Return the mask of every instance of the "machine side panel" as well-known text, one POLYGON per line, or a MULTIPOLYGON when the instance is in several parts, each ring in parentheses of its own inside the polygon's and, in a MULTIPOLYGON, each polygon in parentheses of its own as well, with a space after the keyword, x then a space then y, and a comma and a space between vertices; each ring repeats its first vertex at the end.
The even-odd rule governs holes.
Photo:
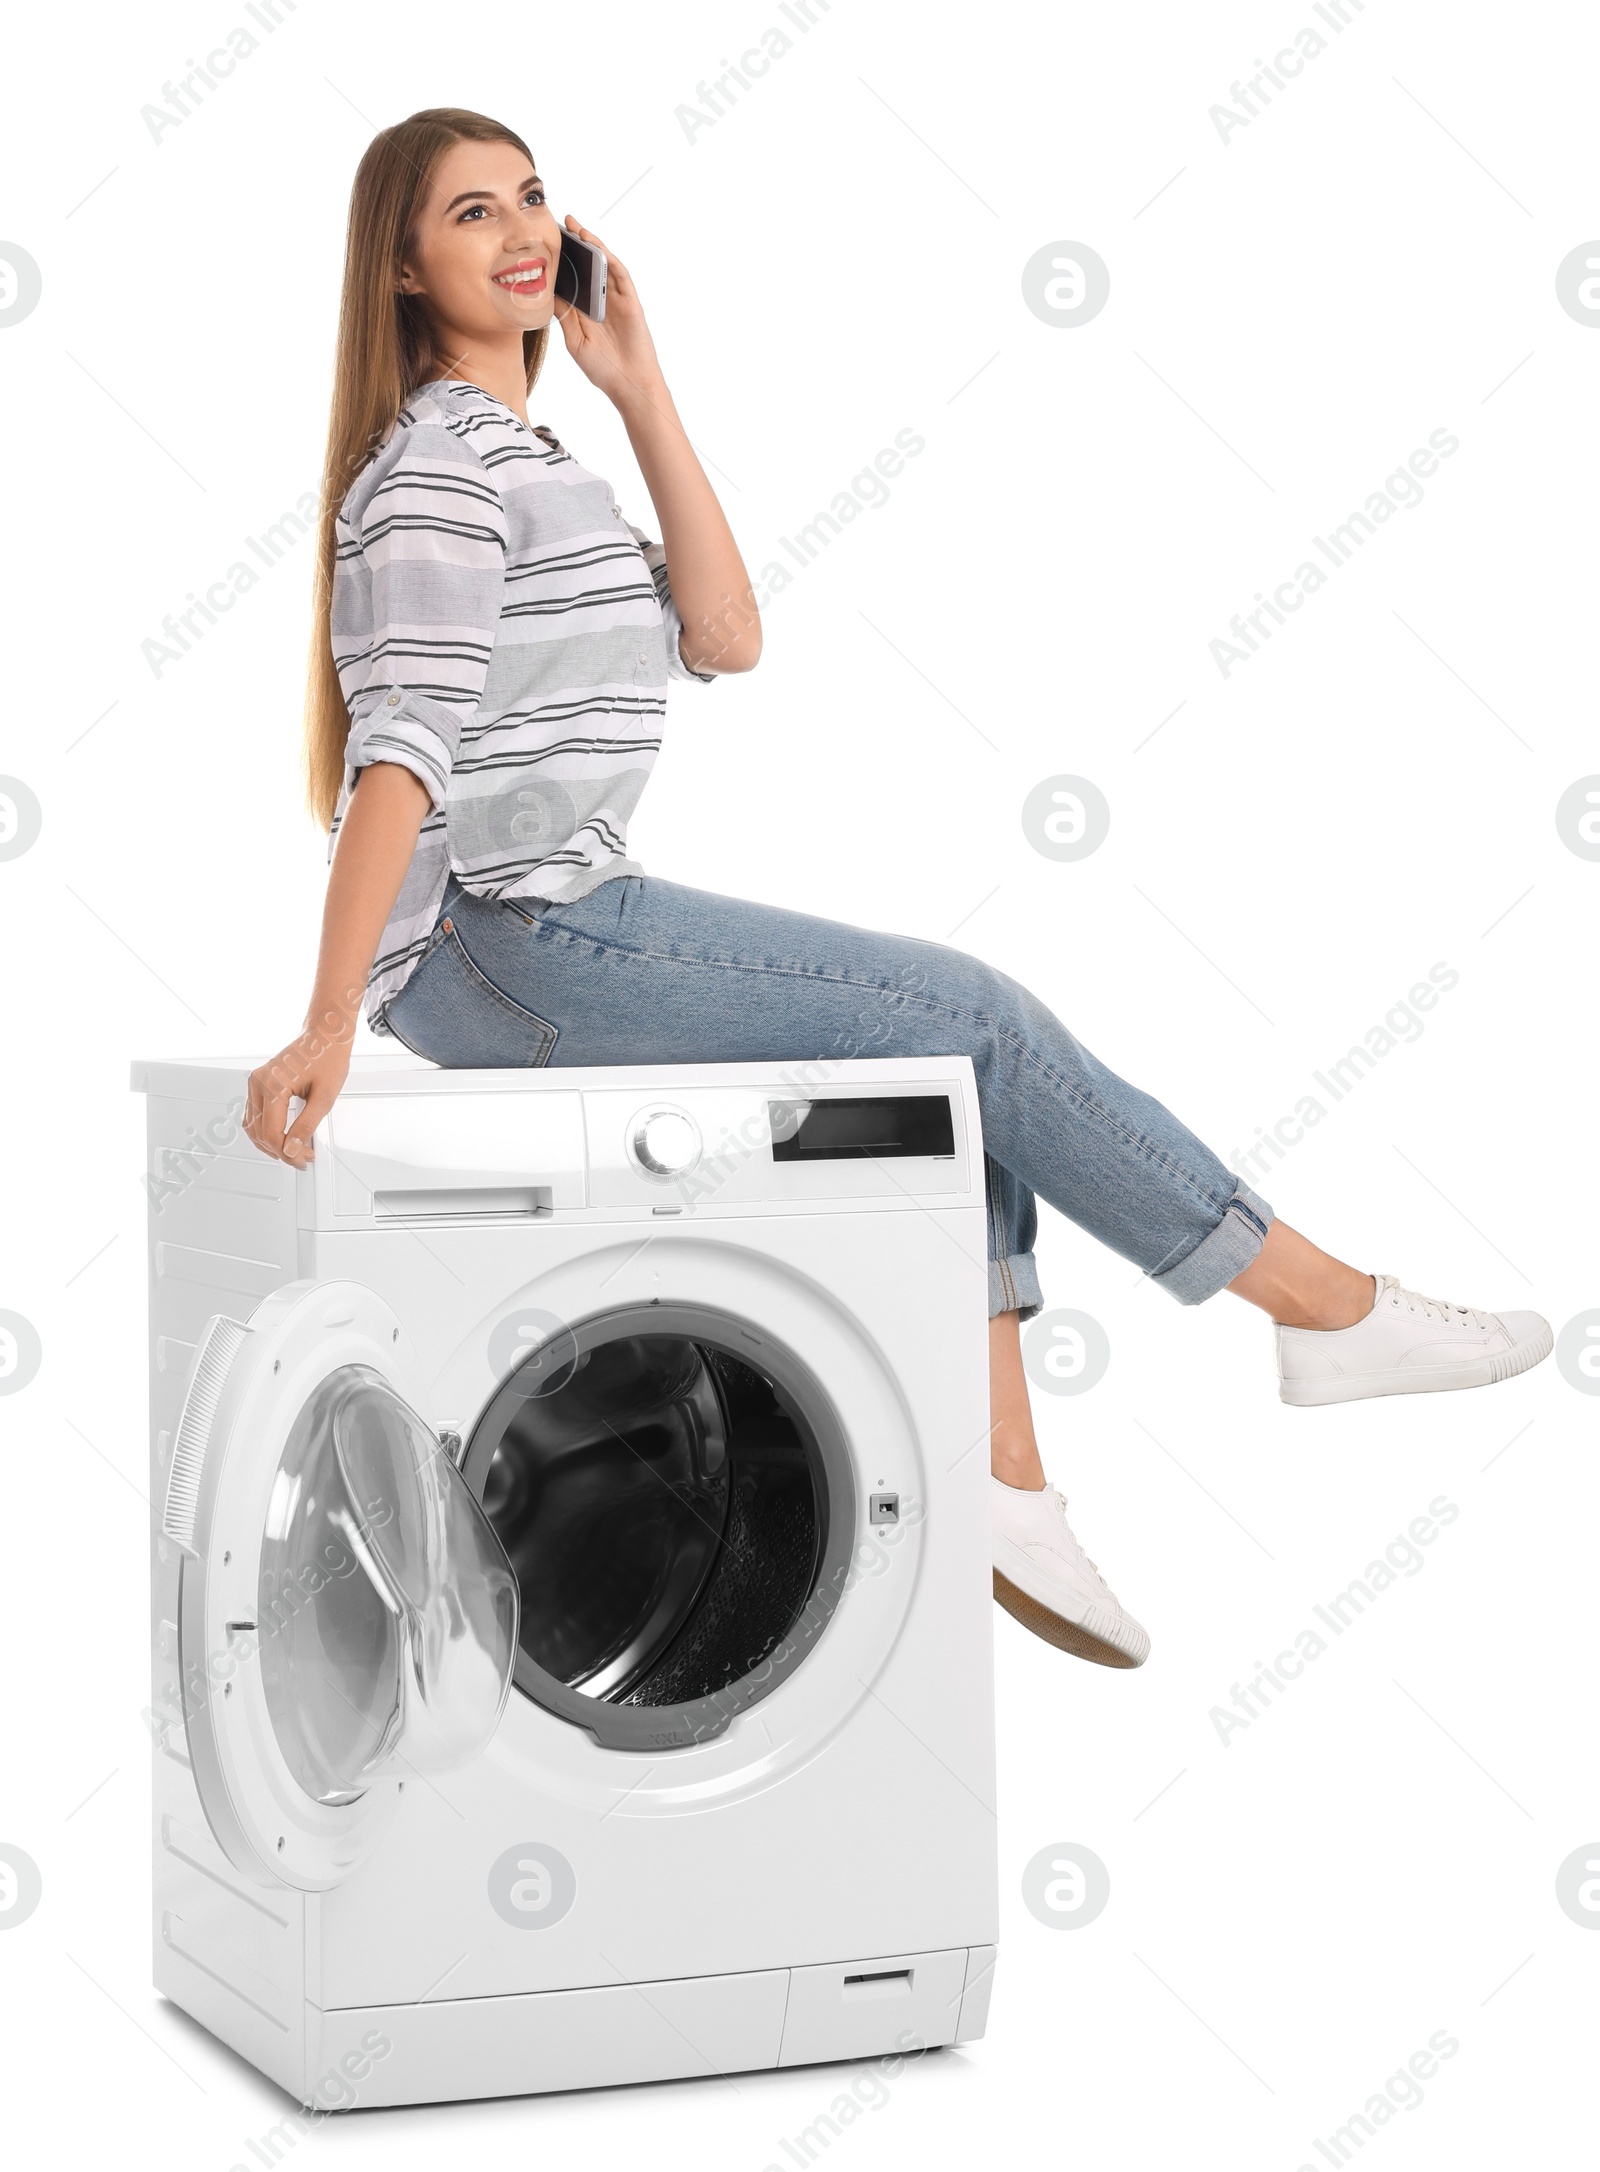
POLYGON ((147 1721, 152 1738, 153 1978, 156 1988, 285 2087, 297 2092, 302 2078, 305 1898, 286 1888, 259 1888, 229 1865, 209 1830, 188 1757, 183 1712, 207 1690, 203 1680, 181 1681, 177 1630, 182 1554, 160 1531, 173 1442, 196 1349, 210 1314, 221 1311, 246 1320, 264 1295, 296 1274, 293 1172, 260 1156, 238 1132, 232 1104, 151 1096, 148 1105, 148 1212, 152 1676, 147 1721))

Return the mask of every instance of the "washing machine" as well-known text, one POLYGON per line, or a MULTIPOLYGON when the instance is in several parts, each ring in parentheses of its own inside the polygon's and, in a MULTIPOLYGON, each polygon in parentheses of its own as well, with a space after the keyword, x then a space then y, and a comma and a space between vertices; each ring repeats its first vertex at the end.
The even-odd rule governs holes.
POLYGON ((979 1109, 968 1059, 457 1072, 387 1055, 359 1059, 302 1172, 260 1155, 241 1130, 250 1060, 138 1062, 149 1139, 154 1977, 157 1988, 307 2106, 325 2109, 485 2097, 923 2051, 983 2034, 996 1954, 997 1896, 988 1461, 986 1206, 979 1109))

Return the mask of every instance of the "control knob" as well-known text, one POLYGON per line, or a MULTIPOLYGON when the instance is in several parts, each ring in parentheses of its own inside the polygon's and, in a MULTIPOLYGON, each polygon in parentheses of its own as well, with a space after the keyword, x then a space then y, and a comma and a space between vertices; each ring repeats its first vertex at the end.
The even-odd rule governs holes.
POLYGON ((637 1119, 631 1135, 632 1153, 641 1167, 655 1175, 673 1177, 688 1175, 700 1159, 701 1143, 699 1131, 691 1118, 681 1110, 668 1107, 650 1110, 637 1119))

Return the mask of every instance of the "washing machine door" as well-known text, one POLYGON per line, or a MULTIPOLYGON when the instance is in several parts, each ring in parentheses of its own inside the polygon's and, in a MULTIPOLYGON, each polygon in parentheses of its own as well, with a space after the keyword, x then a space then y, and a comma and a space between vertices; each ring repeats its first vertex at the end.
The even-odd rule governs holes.
POLYGON ((220 1847, 240 1870, 262 1882, 318 1891, 337 1885, 368 1853, 408 1780, 457 1768, 481 1754, 505 1710, 518 1643, 518 1584, 495 1533, 436 1436, 407 1400, 408 1358, 399 1321, 381 1298, 357 1283, 296 1281, 267 1298, 246 1324, 216 1315, 201 1342, 173 1450, 163 1517, 163 1536, 182 1550, 178 1654, 187 1742, 203 1809, 220 1847))

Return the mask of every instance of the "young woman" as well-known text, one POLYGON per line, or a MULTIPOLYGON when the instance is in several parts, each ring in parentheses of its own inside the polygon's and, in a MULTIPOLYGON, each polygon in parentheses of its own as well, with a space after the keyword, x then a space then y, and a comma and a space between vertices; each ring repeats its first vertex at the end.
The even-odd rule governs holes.
POLYGON ((299 1168, 344 1081, 363 996, 371 1026, 443 1066, 591 1065, 969 1054, 976 1070, 986 1152, 995 1596, 1025 1625, 1065 1651, 1114 1667, 1142 1664, 1150 1641, 1081 1550, 1037 1455, 1018 1331, 1043 1305, 1033 1254, 1036 1192, 1189 1305, 1228 1288, 1275 1320, 1281 1396, 1298 1405, 1480 1385, 1525 1370, 1550 1352, 1551 1331, 1534 1313, 1491 1314, 1427 1298, 1335 1259, 1298 1234, 1161 1104, 1099 1063, 1028 989, 959 950, 704 892, 646 875, 627 855, 626 825, 655 761, 669 678, 709 681, 756 665, 762 638, 750 582, 727 521, 674 410, 633 280, 613 254, 603 324, 555 301, 561 235, 526 145, 509 129, 472 112, 433 108, 379 134, 359 165, 351 206, 323 502, 319 591, 307 711, 310 802, 330 830, 331 871, 307 1028, 252 1075, 246 1129, 258 1148, 299 1168), (656 512, 659 544, 627 523, 610 490, 526 412, 554 316, 577 367, 620 413, 656 512))

